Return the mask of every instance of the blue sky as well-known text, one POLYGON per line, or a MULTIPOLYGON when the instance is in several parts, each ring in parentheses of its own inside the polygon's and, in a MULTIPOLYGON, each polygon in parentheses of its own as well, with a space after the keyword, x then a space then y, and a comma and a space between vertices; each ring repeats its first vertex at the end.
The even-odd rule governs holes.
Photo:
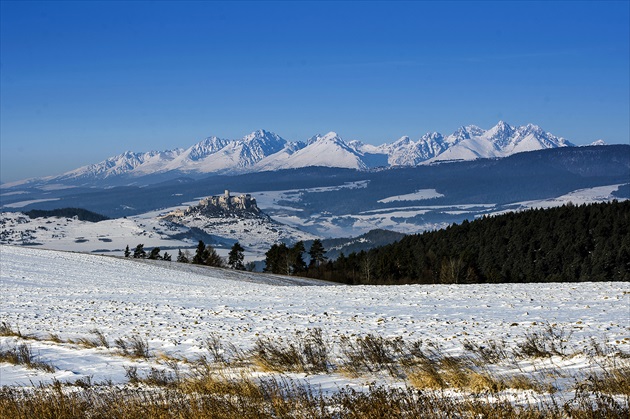
POLYGON ((187 147, 210 135, 234 139, 261 128, 273 131, 289 140, 303 140, 317 133, 336 131, 345 139, 380 144, 408 135, 415 139, 432 130, 448 135, 460 126, 472 124, 488 129, 502 119, 512 125, 531 123, 580 145, 602 138, 609 143, 630 142, 630 16, 629 1, 609 2, 282 2, 1 2, 0 7, 0 179, 4 182, 36 176, 53 175, 130 150, 143 151, 187 147))

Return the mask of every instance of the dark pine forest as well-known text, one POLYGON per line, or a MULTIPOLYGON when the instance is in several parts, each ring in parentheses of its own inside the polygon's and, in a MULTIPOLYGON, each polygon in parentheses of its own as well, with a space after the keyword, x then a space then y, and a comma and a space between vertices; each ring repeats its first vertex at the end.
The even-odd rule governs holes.
POLYGON ((350 284, 469 283, 536 282, 630 281, 630 201, 614 202, 577 206, 572 204, 550 209, 535 209, 484 218, 451 226, 442 230, 407 236, 393 244, 348 255, 341 255, 335 260, 315 266, 311 265, 306 272, 295 274, 350 284))

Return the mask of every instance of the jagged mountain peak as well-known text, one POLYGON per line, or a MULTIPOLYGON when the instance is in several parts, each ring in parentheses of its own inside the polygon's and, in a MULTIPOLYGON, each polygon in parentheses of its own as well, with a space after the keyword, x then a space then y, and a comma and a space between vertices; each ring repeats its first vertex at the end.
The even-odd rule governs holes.
POLYGON ((308 145, 321 141, 342 141, 341 137, 335 132, 331 131, 323 135, 319 134, 313 136, 308 139, 307 143, 308 145))
POLYGON ((313 144, 320 143, 330 142, 342 144, 347 147, 348 145, 336 132, 331 131, 323 135, 321 134, 317 134, 311 137, 306 141, 306 145, 309 146, 313 144))
POLYGON ((529 123, 523 127, 519 127, 519 128, 524 129, 531 132, 543 132, 542 128, 540 126, 530 123, 529 123))
POLYGON ((256 143, 255 142, 267 144, 281 144, 283 145, 287 142, 278 135, 270 131, 260 129, 243 137, 240 141, 246 144, 256 143))
POLYGON ((420 139, 420 141, 432 141, 439 140, 443 139, 443 135, 437 132, 431 132, 423 135, 420 139))
POLYGON ((457 129, 454 133, 447 137, 446 141, 450 144, 455 144, 461 141, 469 139, 483 135, 486 131, 475 125, 468 125, 466 126, 462 126, 457 129))
POLYGON ((361 141, 359 140, 352 140, 347 143, 350 147, 351 147, 355 149, 360 149, 366 145, 361 141))
POLYGON ((243 138, 244 142, 248 143, 273 144, 283 146, 288 142, 278 135, 272 132, 263 130, 259 130, 243 138))
POLYGON ((226 146, 229 142, 229 140, 224 139, 214 136, 208 137, 202 140, 188 149, 188 157, 192 160, 196 161, 204 158, 212 154, 217 152, 226 146))
POLYGON ((514 131, 515 129, 504 121, 499 121, 496 125, 488 130, 487 133, 490 136, 498 136, 503 137, 511 135, 514 131))
POLYGON ((413 143, 413 140, 408 136, 402 136, 397 140, 392 143, 391 146, 395 147, 399 147, 406 146, 413 143))
POLYGON ((323 166, 362 169, 387 166, 410 166, 448 160, 467 160, 490 157, 503 157, 518 152, 574 145, 563 138, 556 137, 535 124, 514 127, 502 120, 487 131, 475 125, 462 126, 447 138, 438 132, 428 132, 416 141, 406 135, 391 143, 377 146, 356 140, 346 143, 338 133, 333 131, 313 136, 305 142, 289 142, 273 132, 261 129, 251 132, 240 139, 230 140, 212 136, 205 138, 187 149, 176 149, 164 151, 134 152, 128 151, 100 162, 79 168, 59 176, 46 178, 45 182, 86 179, 91 181, 119 176, 136 177, 154 174, 190 175, 212 173, 240 173, 264 170, 274 170, 312 166, 323 166))

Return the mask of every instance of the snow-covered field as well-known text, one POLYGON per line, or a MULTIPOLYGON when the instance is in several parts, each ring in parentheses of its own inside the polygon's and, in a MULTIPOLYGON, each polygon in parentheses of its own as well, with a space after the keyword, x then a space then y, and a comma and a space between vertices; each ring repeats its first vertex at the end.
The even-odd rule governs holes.
MULTIPOLYGON (((25 386, 55 379, 70 382, 89 377, 95 382, 126 383, 125 367, 136 366, 140 372, 159 365, 160 355, 184 359, 194 359, 205 353, 204 342, 210 335, 216 335, 244 350, 251 349, 259 335, 279 339, 310 328, 320 328, 328 340, 334 341, 340 337, 371 334, 439 344, 445 353, 458 354, 465 342, 505 341, 508 347, 514 347, 527 334, 547 324, 572 333, 569 343, 571 353, 588 347, 592 338, 612 351, 630 352, 630 283, 603 283, 371 286, 345 286, 300 279, 215 269, 175 263, 126 260, 121 258, 45 250, 26 247, 0 246, 0 321, 26 334, 43 339, 28 341, 37 358, 56 367, 54 374, 0 362, 0 385, 25 386), (82 347, 67 341, 94 337, 93 330, 99 331, 111 342, 136 336, 147 340, 152 357, 146 360, 132 360, 118 355, 114 349, 82 347), (59 343, 51 341, 50 336, 60 337, 59 343)), ((597 367, 588 356, 572 356, 525 362, 520 368, 541 375, 547 367, 566 372, 555 378, 554 385, 565 391, 575 384, 572 377, 584 374, 597 367)), ((339 374, 299 376, 329 391, 344 385, 362 386, 374 378, 353 378, 339 374)), ((0 337, 0 349, 14 344, 16 337, 0 337)))
POLYGON ((443 194, 439 193, 434 189, 422 189, 410 194, 398 195, 379 200, 376 202, 383 203, 387 203, 401 201, 415 201, 420 200, 431 199, 445 196, 443 194))
POLYGON ((0 212, 0 244, 35 246, 48 249, 115 255, 122 255, 127 245, 132 249, 138 244, 144 244, 146 249, 157 247, 176 255, 177 249, 194 251, 198 243, 189 228, 197 228, 212 236, 215 242, 205 244, 213 244, 221 256, 226 257, 230 246, 237 240, 245 247, 246 261, 264 259, 264 254, 273 244, 283 240, 291 243, 301 240, 313 239, 318 237, 290 226, 264 219, 213 218, 192 216, 181 219, 179 224, 173 224, 162 217, 175 209, 187 207, 181 206, 146 213, 136 216, 93 222, 82 221, 74 218, 56 217, 31 219, 23 213, 0 212))
POLYGON ((580 205, 604 202, 609 202, 613 200, 625 201, 625 198, 619 198, 612 194, 625 184, 617 184, 576 190, 564 195, 554 198, 539 200, 527 201, 519 202, 508 205, 508 209, 500 211, 493 212, 492 215, 497 215, 512 211, 540 208, 544 209, 558 207, 569 204, 580 205))

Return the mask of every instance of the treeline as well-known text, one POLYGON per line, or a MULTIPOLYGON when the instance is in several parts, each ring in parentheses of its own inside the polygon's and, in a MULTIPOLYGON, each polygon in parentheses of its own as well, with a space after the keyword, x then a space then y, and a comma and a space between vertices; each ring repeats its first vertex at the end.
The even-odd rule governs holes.
POLYGON ((127 244, 123 255, 127 258, 132 257, 138 259, 138 258, 143 259, 160 260, 171 261, 172 259, 169 253, 165 251, 163 255, 160 254, 161 249, 159 247, 155 247, 148 252, 144 248, 144 244, 138 244, 132 252, 127 244))
MULTIPOLYGON (((249 267, 244 264, 244 249, 239 242, 234 243, 228 255, 227 263, 216 251, 211 245, 207 245, 200 239, 194 255, 187 250, 182 251, 179 249, 176 261, 180 263, 188 263, 216 267, 227 267, 238 270, 245 270, 249 267)), ((144 244, 138 244, 133 251, 127 245, 124 251, 125 258, 146 259, 172 261, 172 256, 166 252, 162 255, 160 254, 161 250, 159 247, 155 247, 148 251, 144 249, 144 244)), ((249 266, 251 271, 253 266, 249 266)))
POLYGON ((289 248, 285 243, 275 244, 266 252, 265 267, 263 271, 278 274, 318 277, 320 272, 323 268, 323 264, 327 259, 325 256, 325 250, 320 239, 316 239, 312 243, 308 252, 308 256, 310 260, 308 266, 304 258, 306 251, 303 241, 299 241, 289 248))
POLYGON ((571 204, 552 209, 536 209, 484 218, 451 226, 443 230, 408 236, 393 244, 348 255, 340 255, 337 259, 306 270, 305 276, 351 284, 464 283, 622 281, 630 281, 630 201, 614 202, 576 206, 571 204))
POLYGON ((90 222, 97 222, 110 219, 109 218, 100 214, 81 208, 59 208, 61 209, 47 210, 38 210, 36 209, 25 212, 25 215, 32 219, 37 218, 61 217, 70 218, 77 217, 78 220, 90 222))
MULTIPOLYGON (((473 283, 534 282, 630 281, 630 201, 614 202, 576 206, 571 204, 549 209, 536 209, 487 217, 451 226, 443 230, 407 236, 395 243, 367 251, 353 252, 346 256, 342 252, 336 260, 328 260, 321 240, 314 240, 307 252, 303 241, 288 247, 285 243, 275 244, 266 252, 265 272, 303 276, 349 284, 473 283)), ((226 261, 210 246, 200 240, 194 255, 181 249, 176 257, 177 262, 253 271, 254 264, 244 264, 244 248, 237 242, 233 245, 226 261)), ((140 243, 132 252, 127 245, 125 257, 172 260, 166 251, 162 257, 159 247, 147 252, 140 243)))

